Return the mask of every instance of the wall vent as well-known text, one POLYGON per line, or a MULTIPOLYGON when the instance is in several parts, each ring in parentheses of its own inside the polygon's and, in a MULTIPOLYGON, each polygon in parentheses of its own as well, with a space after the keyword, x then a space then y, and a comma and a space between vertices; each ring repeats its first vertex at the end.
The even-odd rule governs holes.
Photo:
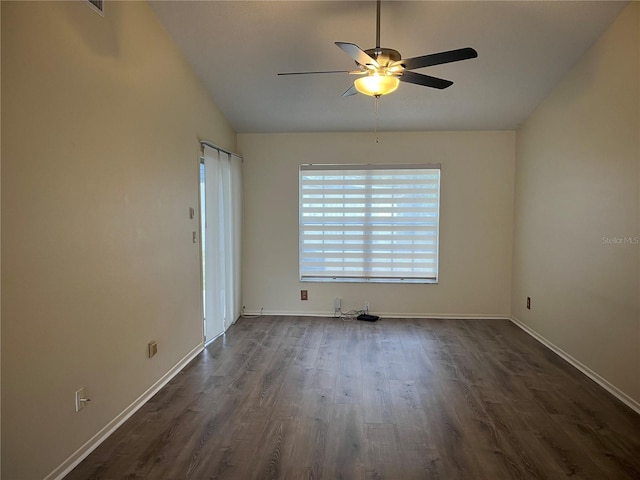
POLYGON ((101 15, 104 16, 104 0, 87 0, 92 9, 101 15))

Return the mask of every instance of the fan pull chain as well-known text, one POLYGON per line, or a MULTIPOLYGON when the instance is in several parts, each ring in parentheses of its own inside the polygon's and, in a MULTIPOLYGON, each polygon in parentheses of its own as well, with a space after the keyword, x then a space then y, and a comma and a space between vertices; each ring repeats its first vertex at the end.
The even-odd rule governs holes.
POLYGON ((376 138, 376 143, 379 143, 378 129, 379 123, 379 101, 380 95, 376 95, 375 98, 375 131, 374 131, 376 138))

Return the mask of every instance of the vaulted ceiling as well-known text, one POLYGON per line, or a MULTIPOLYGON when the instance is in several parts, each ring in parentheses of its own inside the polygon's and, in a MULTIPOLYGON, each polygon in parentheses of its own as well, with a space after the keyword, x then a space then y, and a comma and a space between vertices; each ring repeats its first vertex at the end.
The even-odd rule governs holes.
MULTIPOLYGON (((375 1, 150 1, 158 17, 203 82, 213 99, 237 132, 276 132, 367 131, 375 129, 375 99, 360 94, 349 97, 340 96, 354 81, 354 76, 346 74, 278 76, 278 72, 353 69, 354 61, 335 45, 335 41, 352 42, 364 49, 375 47, 376 10, 375 1)), ((525 120, 552 88, 598 38, 628 2, 604 1, 385 1, 381 7, 381 46, 398 49, 404 58, 471 46, 479 52, 476 59, 421 69, 417 72, 451 80, 455 83, 444 91, 401 82, 397 91, 380 99, 378 117, 380 131, 471 130, 514 129, 525 120)))

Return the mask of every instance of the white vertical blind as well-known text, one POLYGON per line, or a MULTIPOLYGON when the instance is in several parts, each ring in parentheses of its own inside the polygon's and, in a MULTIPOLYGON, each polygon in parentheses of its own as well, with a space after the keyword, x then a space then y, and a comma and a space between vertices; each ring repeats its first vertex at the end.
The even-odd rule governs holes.
POLYGON ((206 340, 210 341, 225 331, 240 315, 240 285, 241 207, 241 159, 236 156, 204 145, 205 192, 205 237, 204 254, 205 308, 206 340))
POLYGON ((301 165, 299 175, 299 204, 300 279, 310 281, 435 282, 438 277, 439 198, 440 194, 440 164, 424 165, 301 165))
POLYGON ((223 249, 224 245, 222 231, 218 226, 222 223, 222 164, 219 151, 205 146, 204 151, 205 181, 205 230, 204 261, 205 269, 204 273, 205 293, 205 338, 208 342, 224 332, 225 326, 224 279, 223 249))
POLYGON ((230 159, 230 171, 231 205, 232 231, 231 242, 233 246, 232 264, 229 269, 232 273, 229 283, 232 287, 233 295, 233 299, 230 305, 231 314, 230 318, 233 323, 240 317, 242 307, 241 288, 241 253, 243 200, 242 181, 242 158, 236 155, 231 154, 230 159))

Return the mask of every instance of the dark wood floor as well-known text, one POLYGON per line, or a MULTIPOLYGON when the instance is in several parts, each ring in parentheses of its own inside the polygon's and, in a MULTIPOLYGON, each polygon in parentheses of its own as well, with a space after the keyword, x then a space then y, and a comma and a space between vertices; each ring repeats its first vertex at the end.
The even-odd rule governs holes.
POLYGON ((65 478, 71 479, 296 479, 465 479, 640 479, 640 417, 507 320, 425 320, 383 319, 376 323, 305 317, 264 317, 256 320, 242 319, 185 368, 169 384, 65 478))

